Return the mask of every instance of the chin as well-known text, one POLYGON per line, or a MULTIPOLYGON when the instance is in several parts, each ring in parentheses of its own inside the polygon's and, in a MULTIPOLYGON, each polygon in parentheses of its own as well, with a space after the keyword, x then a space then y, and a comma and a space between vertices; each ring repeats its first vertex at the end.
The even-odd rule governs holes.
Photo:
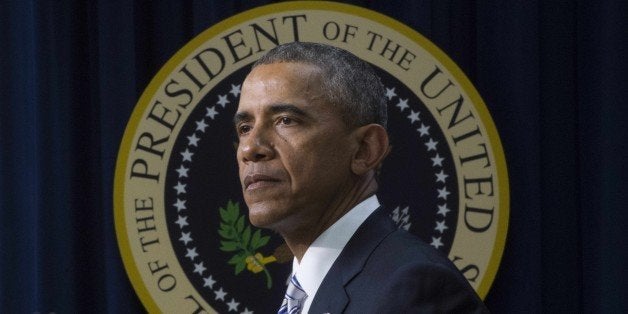
POLYGON ((260 205, 258 204, 256 205, 249 206, 249 219, 251 224, 256 227, 261 228, 269 229, 273 229, 281 220, 276 212, 272 209, 266 206, 260 205))

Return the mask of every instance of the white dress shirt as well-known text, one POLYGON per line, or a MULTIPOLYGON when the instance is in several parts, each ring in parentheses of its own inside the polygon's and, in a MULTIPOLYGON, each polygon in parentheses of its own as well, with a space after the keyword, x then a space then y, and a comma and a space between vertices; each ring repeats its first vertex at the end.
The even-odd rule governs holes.
POLYGON ((328 271, 350 239, 360 226, 380 205, 378 198, 374 195, 359 203, 320 235, 307 249, 300 263, 294 257, 293 264, 293 273, 297 275, 298 280, 308 297, 306 299, 303 306, 302 313, 308 312, 316 293, 328 271))

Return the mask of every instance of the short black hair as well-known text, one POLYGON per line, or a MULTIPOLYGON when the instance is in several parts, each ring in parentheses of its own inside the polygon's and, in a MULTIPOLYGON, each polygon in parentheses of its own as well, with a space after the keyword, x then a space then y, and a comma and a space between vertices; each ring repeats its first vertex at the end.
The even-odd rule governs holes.
POLYGON ((387 110, 384 87, 380 79, 369 64, 346 50, 325 44, 306 42, 291 42, 274 48, 254 63, 253 68, 263 65, 286 62, 302 63, 316 66, 321 70, 322 82, 322 89, 327 100, 331 104, 340 108, 345 122, 351 127, 357 127, 373 123, 387 127, 387 110))

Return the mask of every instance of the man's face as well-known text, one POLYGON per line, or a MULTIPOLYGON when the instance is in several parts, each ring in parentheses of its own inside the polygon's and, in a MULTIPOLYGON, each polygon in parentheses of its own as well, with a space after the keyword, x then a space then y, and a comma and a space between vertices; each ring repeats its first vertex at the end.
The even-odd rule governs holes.
POLYGON ((321 223, 328 208, 336 206, 351 187, 351 159, 357 146, 350 131, 342 120, 339 110, 326 103, 320 85, 320 76, 316 67, 298 63, 278 63, 257 66, 248 76, 243 84, 238 110, 234 121, 239 140, 237 156, 244 198, 249 208, 249 217, 253 225, 282 231, 321 223))

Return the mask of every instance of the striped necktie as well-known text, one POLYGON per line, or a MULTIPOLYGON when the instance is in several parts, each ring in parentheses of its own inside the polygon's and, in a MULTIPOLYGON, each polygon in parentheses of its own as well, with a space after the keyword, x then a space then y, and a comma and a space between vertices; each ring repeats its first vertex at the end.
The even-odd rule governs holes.
POLYGON ((301 313, 302 307, 307 295, 297 280, 296 275, 292 275, 291 279, 289 284, 281 306, 279 310, 278 309, 278 314, 297 314, 301 313))

